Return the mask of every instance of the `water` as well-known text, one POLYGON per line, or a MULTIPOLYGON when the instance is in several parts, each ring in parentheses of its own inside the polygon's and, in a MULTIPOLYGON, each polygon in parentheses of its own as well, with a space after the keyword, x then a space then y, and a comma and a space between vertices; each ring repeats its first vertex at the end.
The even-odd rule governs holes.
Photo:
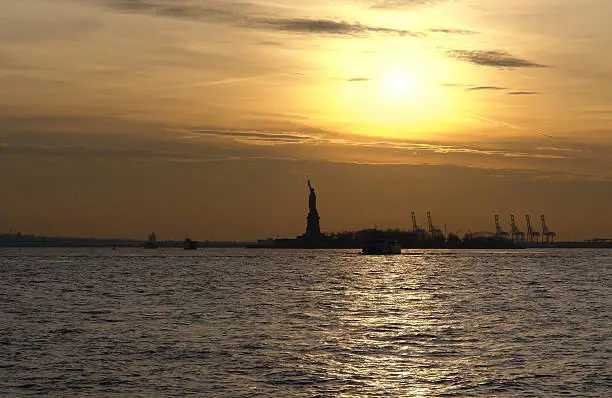
POLYGON ((461 396, 604 397, 612 395, 612 250, 416 251, 399 256, 371 257, 348 251, 290 251, 227 249, 185 251, 177 249, 0 249, 0 396, 182 396, 190 394, 209 397, 377 397, 461 396))

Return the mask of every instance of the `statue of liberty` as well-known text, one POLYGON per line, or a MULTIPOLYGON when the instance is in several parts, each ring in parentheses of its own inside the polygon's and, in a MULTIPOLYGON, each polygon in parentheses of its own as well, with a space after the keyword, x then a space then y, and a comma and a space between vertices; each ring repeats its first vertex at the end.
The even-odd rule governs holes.
POLYGON ((309 212, 312 212, 317 213, 316 204, 316 194, 314 189, 311 185, 310 180, 308 180, 308 186, 310 190, 309 201, 309 212))
POLYGON ((303 236, 307 238, 318 237, 321 235, 319 221, 319 217, 316 205, 316 193, 309 180, 308 181, 308 186, 310 191, 309 198, 309 210, 307 218, 307 225, 305 235, 303 236))

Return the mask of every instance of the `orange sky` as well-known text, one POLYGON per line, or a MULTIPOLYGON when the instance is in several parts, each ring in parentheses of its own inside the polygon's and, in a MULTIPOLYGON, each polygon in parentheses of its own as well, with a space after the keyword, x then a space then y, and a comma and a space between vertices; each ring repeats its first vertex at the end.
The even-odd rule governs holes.
POLYGON ((612 237, 612 54, 607 47, 612 37, 612 5, 606 0, 428 1, 424 0, 262 1, 235 2, 216 0, 2 0, 0 10, 0 228, 40 234, 145 238, 154 229, 161 238, 248 239, 302 234, 306 222, 308 177, 318 191, 322 230, 331 231, 373 226, 410 228, 410 211, 416 211, 422 224, 427 211, 450 232, 493 230, 493 215, 497 213, 505 223, 514 213, 524 229, 524 214, 544 215, 561 240, 612 237))

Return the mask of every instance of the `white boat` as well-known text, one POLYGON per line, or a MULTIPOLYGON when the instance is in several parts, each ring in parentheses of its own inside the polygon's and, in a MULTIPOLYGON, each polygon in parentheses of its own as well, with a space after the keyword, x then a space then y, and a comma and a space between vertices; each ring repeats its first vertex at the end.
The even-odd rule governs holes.
POLYGON ((159 246, 157 242, 157 238, 155 232, 154 232, 150 234, 148 239, 144 244, 144 248, 149 249, 155 249, 159 247, 159 246))
POLYGON ((401 245, 398 241, 380 237, 380 238, 373 239, 364 241, 362 248, 362 254, 367 255, 384 255, 401 254, 401 245))

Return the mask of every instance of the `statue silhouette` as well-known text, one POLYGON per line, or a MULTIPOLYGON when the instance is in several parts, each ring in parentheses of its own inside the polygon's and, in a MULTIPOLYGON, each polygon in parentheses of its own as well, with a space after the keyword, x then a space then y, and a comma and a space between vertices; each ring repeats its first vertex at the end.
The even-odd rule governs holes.
POLYGON ((321 236, 318 211, 316 205, 316 193, 309 180, 308 181, 308 186, 310 191, 309 198, 309 210, 307 218, 307 222, 306 231, 303 237, 311 239, 314 238, 318 238, 321 236))
POLYGON ((310 190, 309 201, 309 212, 313 213, 317 213, 316 204, 316 194, 314 189, 311 185, 310 180, 308 180, 308 186, 310 190))

